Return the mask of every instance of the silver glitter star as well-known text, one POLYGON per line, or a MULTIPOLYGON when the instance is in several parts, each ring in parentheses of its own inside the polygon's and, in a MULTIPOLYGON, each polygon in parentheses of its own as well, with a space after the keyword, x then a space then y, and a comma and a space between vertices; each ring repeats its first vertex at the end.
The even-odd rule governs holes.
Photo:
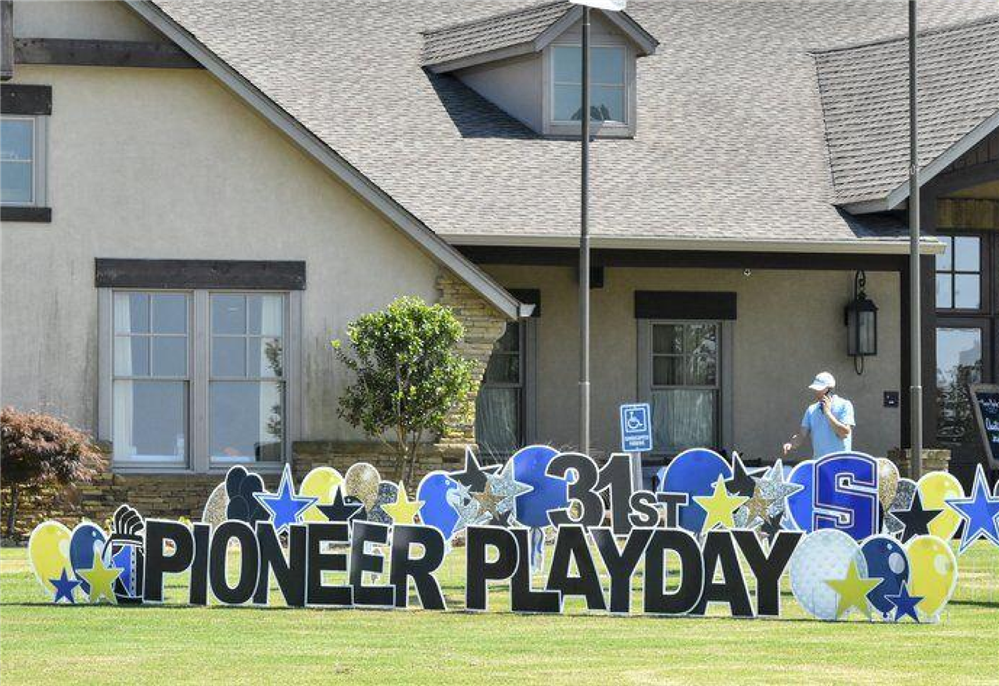
POLYGON ((782 460, 778 459, 764 477, 757 479, 757 491, 761 498, 767 502, 767 513, 769 517, 774 517, 785 512, 786 506, 786 498, 803 490, 804 486, 784 481, 783 474, 782 460))
POLYGON ((471 499, 466 500, 463 498, 457 503, 451 503, 453 507, 458 515, 458 520, 453 528, 455 532, 468 527, 483 524, 489 522, 493 516, 490 513, 481 511, 480 505, 477 500, 471 499))
POLYGON ((486 474, 487 483, 490 485, 492 494, 503 498, 497 505, 497 512, 502 513, 511 511, 518 496, 533 490, 532 486, 519 482, 514 479, 512 462, 508 462, 498 474, 486 474))

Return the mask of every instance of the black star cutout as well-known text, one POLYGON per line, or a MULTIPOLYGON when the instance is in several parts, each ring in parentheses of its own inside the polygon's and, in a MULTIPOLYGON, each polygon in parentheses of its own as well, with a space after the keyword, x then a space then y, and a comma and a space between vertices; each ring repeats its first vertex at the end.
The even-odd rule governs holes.
POLYGON ((486 485, 486 475, 496 472, 502 465, 493 465, 482 468, 471 450, 466 450, 465 457, 465 467, 463 471, 453 472, 449 476, 461 484, 467 486, 470 490, 478 492, 484 492, 486 485))
POLYGON ((923 509, 920 495, 917 490, 914 494, 913 500, 908 510, 897 510, 890 513, 896 518, 902 522, 903 526, 900 537, 902 544, 917 535, 925 535, 929 533, 928 528, 929 523, 943 510, 939 509, 923 509))
POLYGON ((760 527, 760 531, 768 540, 772 540, 782 529, 781 525, 784 514, 783 512, 778 512, 775 516, 766 518, 766 519, 760 527))
POLYGON ((754 495, 756 484, 755 479, 747 473, 746 469, 741 459, 737 453, 733 453, 733 477, 725 481, 726 490, 730 494, 750 498, 754 495))
POLYGON ((317 505, 317 507, 324 516, 331 522, 348 522, 358 514, 363 508, 362 502, 352 497, 344 498, 342 487, 337 487, 332 505, 317 505))
POLYGON ((510 522, 510 518, 512 514, 512 509, 504 512, 495 514, 489 524, 492 526, 499 526, 508 528, 511 526, 510 522))

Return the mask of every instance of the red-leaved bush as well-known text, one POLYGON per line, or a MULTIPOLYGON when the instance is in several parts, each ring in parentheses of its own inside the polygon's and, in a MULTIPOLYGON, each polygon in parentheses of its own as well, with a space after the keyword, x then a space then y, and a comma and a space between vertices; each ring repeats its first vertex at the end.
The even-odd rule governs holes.
POLYGON ((47 485, 87 482, 93 478, 101 464, 102 454, 87 434, 54 417, 36 412, 21 412, 11 407, 5 407, 0 412, 0 480, 10 488, 11 495, 7 515, 7 537, 13 537, 18 498, 21 492, 37 489, 47 485))

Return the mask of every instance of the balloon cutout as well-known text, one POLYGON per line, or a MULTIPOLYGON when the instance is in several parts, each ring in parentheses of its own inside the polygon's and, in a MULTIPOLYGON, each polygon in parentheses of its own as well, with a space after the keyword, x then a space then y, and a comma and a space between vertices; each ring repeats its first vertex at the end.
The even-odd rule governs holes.
POLYGON ((939 510, 940 512, 929 524, 929 534, 948 541, 953 537, 961 523, 961 518, 957 512, 948 507, 946 503, 947 499, 964 498, 964 492, 960 482, 954 475, 947 472, 936 471, 925 474, 919 481, 917 485, 917 490, 921 498, 922 507, 926 510, 939 510))
POLYGON ((90 594, 90 585, 80 574, 81 570, 88 570, 94 567, 94 559, 102 554, 106 541, 106 536, 103 530, 90 522, 82 522, 74 528, 70 542, 69 553, 71 563, 74 574, 83 581, 81 588, 85 593, 90 594))
POLYGON ((548 511, 563 508, 568 506, 568 481, 547 475, 546 472, 549 464, 559 452, 550 447, 538 445, 521 449, 510 458, 513 468, 513 479, 518 483, 529 486, 533 489, 516 497, 515 520, 526 526, 538 528, 549 527, 548 511))
POLYGON ((419 515, 422 522, 426 525, 435 528, 444 535, 445 540, 450 540, 454 534, 458 518, 458 514, 449 499, 449 494, 455 493, 460 484, 443 471, 435 471, 427 474, 422 480, 417 490, 417 499, 423 502, 419 515))
POLYGON ((911 578, 908 589, 912 596, 923 597, 917 606, 921 618, 935 618, 951 598, 957 583, 957 560, 950 546, 942 540, 933 536, 919 536, 909 541, 905 548, 909 557, 911 578))
POLYGON ((825 620, 838 619, 852 608, 842 609, 841 604, 842 595, 832 584, 853 578, 867 578, 867 565, 859 545, 847 534, 837 529, 821 529, 805 536, 794 551, 790 563, 790 582, 793 595, 805 610, 817 618, 825 620))
POLYGON ((357 463, 349 467, 344 477, 344 488, 345 496, 351 496, 358 499, 367 511, 375 507, 378 497, 378 488, 381 480, 378 470, 368 463, 357 463))
POLYGON ((907 555, 900 542, 890 536, 880 535, 866 540, 860 547, 866 562, 869 577, 880 579, 880 584, 868 593, 867 597, 873 607, 885 618, 890 617, 896 606, 888 597, 900 594, 903 585, 909 582, 909 564, 907 555))
POLYGON ((795 465, 788 480, 803 487, 800 491, 788 497, 788 511, 796 528, 807 533, 813 531, 813 495, 814 469, 815 461, 807 460, 795 465))
POLYGON ((900 476, 897 466, 890 460, 886 458, 877 458, 878 474, 878 481, 879 501, 883 509, 888 510, 890 507, 896 495, 900 476))
POLYGON ((720 479, 724 481, 732 478, 732 470, 726 460, 712 450, 704 449, 692 449, 683 452, 676 456, 663 473, 659 490, 663 492, 687 494, 687 504, 679 507, 678 523, 680 527, 694 534, 700 533, 707 517, 706 510, 693 499, 697 496, 713 496, 715 483, 720 479))
POLYGON ((47 594, 52 595, 56 590, 53 581, 72 571, 70 559, 70 544, 72 533, 63 523, 55 521, 46 521, 35 527, 30 536, 28 544, 28 557, 37 579, 47 594))
POLYGON ((316 505, 312 506, 303 513, 303 521, 325 522, 326 518, 318 508, 322 505, 332 505, 337 487, 343 482, 343 478, 337 470, 327 466, 320 466, 312 469, 304 478, 299 487, 299 495, 313 497, 317 499, 316 505))

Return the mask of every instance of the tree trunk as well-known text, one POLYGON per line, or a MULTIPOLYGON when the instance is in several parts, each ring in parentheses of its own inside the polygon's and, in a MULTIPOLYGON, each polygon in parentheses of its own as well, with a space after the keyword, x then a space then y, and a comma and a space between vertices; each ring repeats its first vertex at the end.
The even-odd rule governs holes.
POLYGON ((19 493, 18 485, 15 483, 11 485, 9 508, 8 506, 6 529, 7 527, 7 537, 13 541, 14 535, 14 530, 19 493))
POLYGON ((403 481, 407 462, 407 447, 404 440, 397 443, 397 452, 395 470, 395 482, 403 481))
POLYGON ((404 483, 408 493, 413 493, 412 482, 415 472, 415 467, 417 462, 418 448, 418 444, 413 447, 412 452, 409 458, 406 477, 404 483))

